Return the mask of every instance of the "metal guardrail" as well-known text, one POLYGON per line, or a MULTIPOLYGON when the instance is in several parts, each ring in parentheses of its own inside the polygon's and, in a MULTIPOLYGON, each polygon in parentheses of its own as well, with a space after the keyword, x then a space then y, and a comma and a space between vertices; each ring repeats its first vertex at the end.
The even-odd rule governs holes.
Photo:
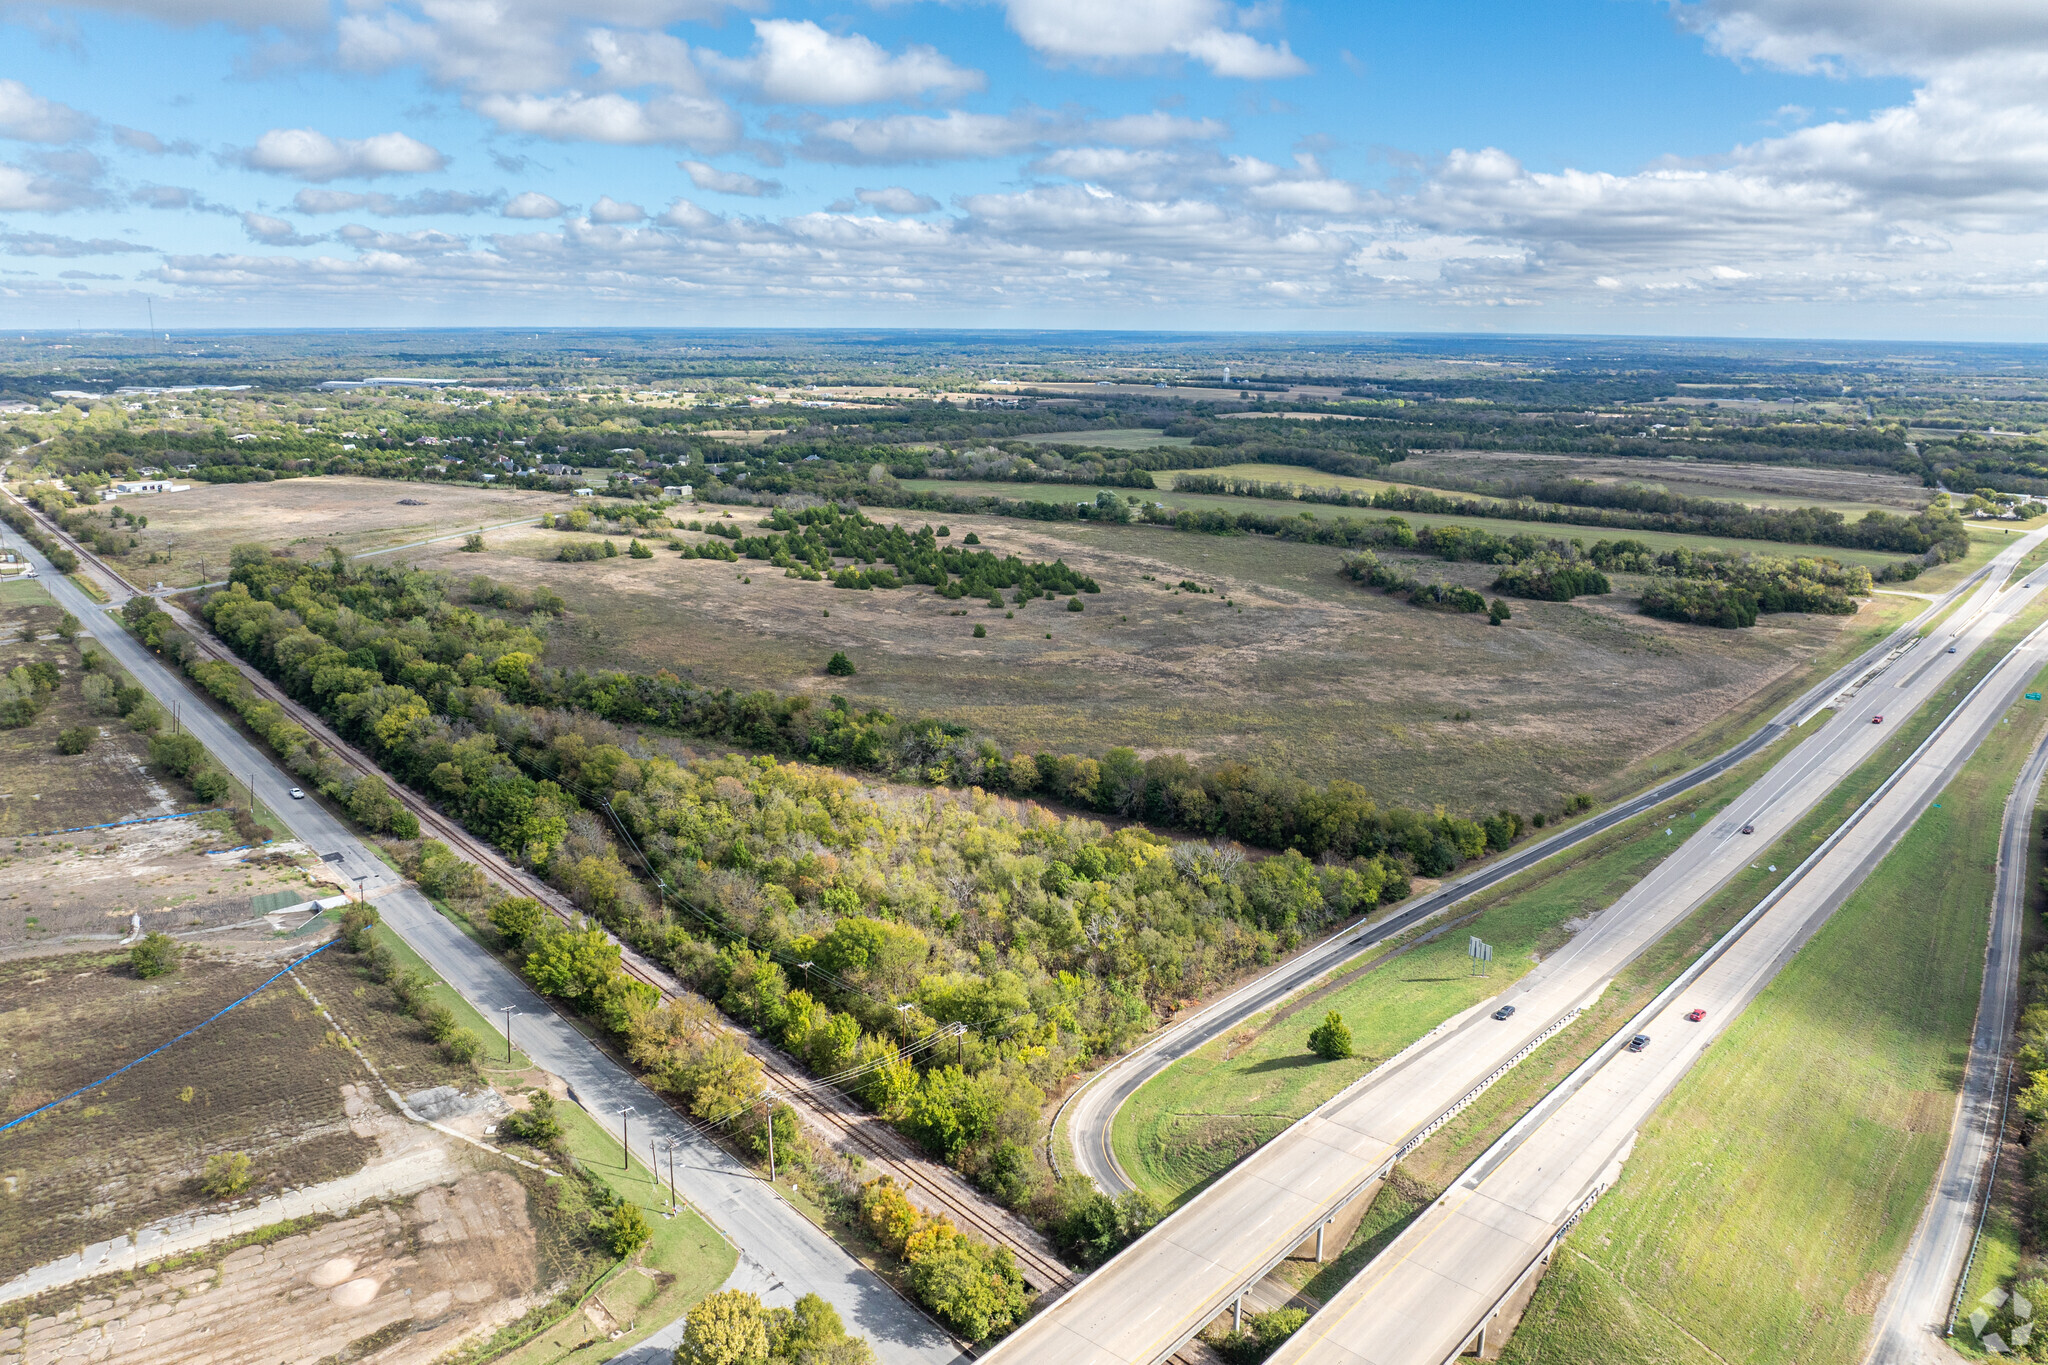
POLYGON ((1408 1139, 1388 1164, 1388 1168, 1406 1157, 1539 1047, 1581 1015, 1587 1007, 1583 1004, 1573 1008, 1530 1039, 1523 1047, 1502 1063, 1435 1119, 1408 1139))

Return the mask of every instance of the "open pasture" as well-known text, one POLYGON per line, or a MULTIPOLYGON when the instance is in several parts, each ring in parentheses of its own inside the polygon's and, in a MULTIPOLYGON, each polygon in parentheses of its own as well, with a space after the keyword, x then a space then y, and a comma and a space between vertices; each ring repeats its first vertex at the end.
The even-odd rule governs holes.
MULTIPOLYGON (((1255 760, 1307 778, 1350 777, 1389 801, 1448 804, 1459 810, 1553 809, 1563 793, 1598 789, 1634 761, 1683 743, 1701 727, 1866 632, 1862 620, 1773 615, 1755 630, 1726 633, 1644 619, 1621 597, 1556 604, 1517 601, 1509 624, 1422 610, 1339 577, 1340 551, 1264 538, 1193 535, 1152 527, 953 517, 952 536, 974 532, 993 553, 1063 561, 1103 585, 1076 613, 1044 599, 1023 607, 941 599, 925 588, 852 591, 789 578, 762 562, 619 557, 569 565, 554 561, 559 547, 589 537, 528 528, 491 535, 482 555, 442 546, 408 557, 463 577, 480 572, 529 589, 544 583, 566 599, 569 614, 552 624, 548 660, 559 665, 672 671, 710 685, 844 694, 857 705, 957 719, 1013 750, 1099 751, 1126 743, 1144 752, 1255 760), (843 649, 860 671, 850 679, 825 676, 825 660, 843 649)), ((1484 588, 1492 570, 1428 560, 1417 570, 1484 588)))
POLYGON ((1425 482, 1433 475, 1482 480, 1582 479, 1600 483, 1639 483, 1683 496, 1724 499, 1759 507, 1822 507, 1857 515, 1874 508, 1894 512, 1918 512, 1934 494, 1918 480, 1884 470, 1717 462, 1677 458, 1661 459, 1460 450, 1443 450, 1412 454, 1389 471, 1425 482))
POLYGON ((555 493, 333 476, 247 484, 199 484, 185 492, 121 499, 122 509, 148 518, 148 526, 136 532, 141 543, 112 564, 132 583, 143 587, 160 580, 175 588, 226 578, 230 547, 247 541, 296 550, 303 558, 337 549, 347 556, 403 545, 557 511, 571 500, 555 493))
POLYGON ((1169 436, 1160 428, 1124 428, 1102 430, 1061 432, 1030 435, 1017 438, 1028 443, 1044 445, 1069 445, 1102 450, 1129 450, 1188 446, 1193 444, 1193 437, 1169 436))

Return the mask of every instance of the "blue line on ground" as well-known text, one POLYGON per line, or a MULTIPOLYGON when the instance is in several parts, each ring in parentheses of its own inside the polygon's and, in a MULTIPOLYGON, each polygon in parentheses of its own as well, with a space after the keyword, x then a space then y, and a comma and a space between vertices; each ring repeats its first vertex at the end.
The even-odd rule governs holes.
POLYGON ((53 831, 5 836, 19 840, 48 838, 63 834, 121 827, 172 820, 191 818, 227 808, 207 808, 181 813, 98 824, 53 831))
POLYGON ((338 939, 332 940, 296 959, 252 990, 215 1013, 206 1020, 117 1069, 98 1081, 79 1088, 62 1097, 0 1125, 1 1134, 110 1081, 182 1040, 191 1036, 259 994, 293 969, 334 944, 338 939))

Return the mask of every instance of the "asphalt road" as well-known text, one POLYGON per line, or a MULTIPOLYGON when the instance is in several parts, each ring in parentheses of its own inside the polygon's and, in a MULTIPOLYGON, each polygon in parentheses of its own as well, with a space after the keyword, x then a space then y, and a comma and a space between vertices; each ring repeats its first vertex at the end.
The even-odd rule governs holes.
MULTIPOLYGON (((1920 616, 1801 696, 1755 733, 1722 754, 1558 834, 1531 843, 1441 887, 1392 916, 1361 931, 1341 933, 1279 965, 1163 1031, 1097 1072, 1061 1106, 1074 1166, 1107 1192, 1118 1195, 1135 1187, 1116 1158, 1111 1141, 1115 1118, 1132 1095, 1170 1066, 1355 959, 1363 958, 1382 942, 1443 910, 1719 775, 1761 751, 1911 638, 1920 625, 1958 596, 1983 593, 1983 579, 1976 575, 1938 599, 1920 616)), ((1929 640, 1925 664, 1917 652, 1908 656, 1914 676, 1940 656, 1929 640)), ((1050 1142, 1059 1141, 1057 1121, 1050 1142)))
POLYGON ((868 1337, 888 1365, 945 1365, 962 1357, 957 1344, 932 1321, 836 1244, 761 1179, 680 1121, 662 1100, 570 1026, 493 955, 469 939, 316 800, 291 800, 292 779, 114 619, 17 536, 7 538, 38 570, 39 580, 60 605, 86 623, 96 641, 169 711, 175 701, 182 725, 242 781, 253 774, 258 798, 288 826, 292 835, 323 855, 338 854, 335 865, 351 878, 357 877, 388 925, 488 1018, 501 1018, 507 1004, 520 1010, 514 1024, 517 1045, 538 1065, 566 1080, 578 1102, 603 1126, 618 1132, 620 1110, 628 1108, 633 1147, 644 1157, 649 1136, 677 1143, 677 1179, 681 1194, 742 1249, 732 1286, 756 1290, 771 1304, 789 1305, 805 1293, 816 1292, 839 1308, 849 1330, 868 1337))
MULTIPOLYGON (((1566 1082, 1561 1102, 1547 1103, 1516 1126, 1273 1356, 1271 1365, 1438 1365, 1454 1356, 1522 1277, 1548 1252, 1561 1229, 1619 1176, 1639 1129, 1701 1055, 1876 867, 1958 773, 2048 658, 2048 627, 2015 649, 1879 793, 1744 922, 1566 1082), (1653 1040, 1641 1053, 1620 1044, 1637 1031, 1653 1040), (1699 1024, 1683 1018, 1695 1008, 1707 1011, 1699 1024)), ((2048 578, 2037 574, 1999 606, 2016 607, 2048 578)))
POLYGON ((1938 1181, 1876 1316, 1869 1360, 1873 1365, 1921 1365, 1958 1359, 1942 1342, 1976 1231, 2002 1123, 2003 1085, 2019 996, 2018 975, 2032 872, 2027 853, 2033 815, 2048 763, 2048 738, 2043 741, 2020 772, 2006 807, 1982 994, 1963 1085, 1938 1181))
POLYGON ((989 1354, 991 1360, 1027 1362, 1112 1362, 1147 1365, 1163 1360, 1353 1198, 1365 1197, 1398 1156, 1598 996, 1618 971, 1784 833, 1876 749, 1887 733, 1873 715, 1902 716, 1949 689, 1952 673, 2048 581, 2046 572, 2001 595, 2002 572, 2048 533, 2017 539, 1937 638, 1955 637, 1957 653, 1940 652, 1905 677, 1859 675, 1862 684, 1829 722, 1760 777, 1721 818, 1704 827, 1569 943, 1499 996, 1448 1021, 1255 1152, 1129 1248, 1033 1317, 989 1354), (1504 1000, 1518 1005, 1516 1016, 1503 1023, 1487 1017, 1504 1000))

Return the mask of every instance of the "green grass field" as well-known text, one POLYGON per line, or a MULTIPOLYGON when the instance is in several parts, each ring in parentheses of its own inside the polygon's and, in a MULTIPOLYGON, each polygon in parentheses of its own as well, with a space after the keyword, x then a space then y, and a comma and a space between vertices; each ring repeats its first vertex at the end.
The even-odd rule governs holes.
POLYGON ((1660 1359, 1828 1362, 1857 1360, 1889 1274, 1907 1242, 1945 1147, 1981 983, 1986 918, 2005 794, 2044 721, 2039 705, 2019 703, 2011 726, 1999 726, 1940 799, 1679 1086, 1645 1128, 1618 1186, 1598 1204, 1565 1245, 1503 1357, 1516 1363, 1660 1359))
MULTIPOLYGON (((1731 550, 1782 556, 1803 555, 1827 557, 1880 569, 1900 557, 1875 551, 1822 546, 1792 545, 1689 534, 1604 528, 1439 514, 1402 512, 1401 516, 1414 526, 1460 525, 1481 527, 1504 536, 1524 533, 1541 538, 1580 539, 1589 544, 1601 538, 1629 537, 1661 551, 1679 548, 1731 550)), ((906 489, 967 497, 991 496, 1020 501, 1093 502, 1102 489, 1091 485, 944 479, 911 479, 902 481, 906 489)), ((1355 519, 1380 518, 1388 514, 1369 509, 1331 507, 1277 500, 1183 492, 1168 489, 1141 495, 1172 508, 1206 508, 1233 513, 1250 511, 1264 515, 1289 516, 1306 512, 1325 520, 1348 516, 1355 519)))
POLYGON ((1148 449, 1158 447, 1182 447, 1194 444, 1192 437, 1166 435, 1163 429, 1147 428, 1049 433, 1019 437, 1021 441, 1042 445, 1066 445, 1105 450, 1148 449))

